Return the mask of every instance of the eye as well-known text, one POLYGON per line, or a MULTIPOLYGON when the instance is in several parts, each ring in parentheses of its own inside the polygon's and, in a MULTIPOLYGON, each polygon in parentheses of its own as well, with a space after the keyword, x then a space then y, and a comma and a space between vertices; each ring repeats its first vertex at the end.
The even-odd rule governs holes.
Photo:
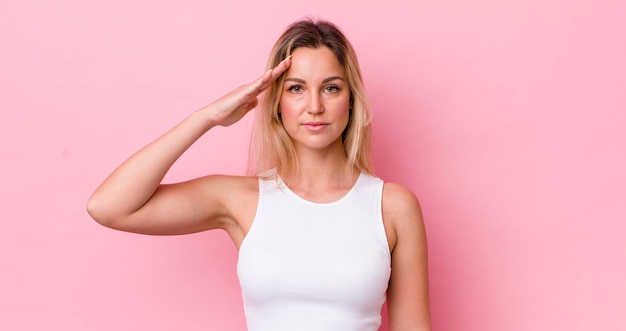
POLYGON ((299 93, 303 91, 301 90, 303 90, 301 86, 297 85, 294 85, 290 87, 289 86, 288 91, 296 93, 299 93))
POLYGON ((331 93, 335 93, 339 91, 340 89, 340 88, 334 85, 330 85, 325 88, 325 91, 331 93))

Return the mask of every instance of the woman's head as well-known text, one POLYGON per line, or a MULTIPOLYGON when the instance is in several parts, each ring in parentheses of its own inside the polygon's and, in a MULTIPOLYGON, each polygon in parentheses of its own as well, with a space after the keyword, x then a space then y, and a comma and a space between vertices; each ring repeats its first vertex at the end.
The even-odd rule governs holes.
MULTIPOLYGON (((267 66, 269 70, 273 68, 299 48, 311 48, 315 49, 326 47, 332 52, 344 70, 344 76, 350 92, 350 114, 348 123, 342 135, 342 141, 350 168, 355 167, 367 173, 373 173, 370 154, 371 118, 371 107, 363 86, 361 75, 356 55, 350 43, 336 26, 329 22, 306 19, 294 23, 288 27, 275 44, 270 55, 267 66)), ((257 125, 255 129, 255 144, 252 148, 251 159, 255 161, 252 171, 257 172, 276 167, 280 170, 285 169, 293 170, 297 166, 294 147, 290 137, 283 126, 280 114, 280 103, 283 89, 284 75, 276 80, 266 91, 257 113, 257 125)))

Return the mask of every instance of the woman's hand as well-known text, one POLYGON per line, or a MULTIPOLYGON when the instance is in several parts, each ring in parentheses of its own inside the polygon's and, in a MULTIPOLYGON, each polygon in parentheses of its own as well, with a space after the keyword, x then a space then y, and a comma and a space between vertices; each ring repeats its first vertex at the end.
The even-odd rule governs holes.
POLYGON ((260 77, 250 83, 243 85, 227 94, 214 102, 205 109, 212 112, 213 123, 216 125, 229 126, 237 122, 258 104, 258 96, 264 91, 282 74, 288 69, 291 63, 290 57, 288 57, 271 70, 268 71, 260 77))

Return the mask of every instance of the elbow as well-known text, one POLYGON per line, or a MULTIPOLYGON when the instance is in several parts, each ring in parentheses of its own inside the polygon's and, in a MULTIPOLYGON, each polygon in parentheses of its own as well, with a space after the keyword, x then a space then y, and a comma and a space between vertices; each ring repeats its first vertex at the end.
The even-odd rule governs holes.
POLYGON ((86 210, 93 220, 102 225, 111 228, 115 228, 115 223, 116 217, 114 217, 102 203, 97 199, 92 196, 88 201, 86 205, 86 210))

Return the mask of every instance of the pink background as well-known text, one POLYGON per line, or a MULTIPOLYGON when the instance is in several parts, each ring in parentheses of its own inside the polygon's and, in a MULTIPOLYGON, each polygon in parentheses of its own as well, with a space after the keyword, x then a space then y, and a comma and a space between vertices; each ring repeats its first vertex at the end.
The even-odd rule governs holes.
MULTIPOLYGON (((343 28, 357 49, 368 89, 375 107, 375 156, 379 176, 408 186, 421 198, 429 236, 432 316, 435 330, 626 330, 626 40, 625 5, 619 1, 547 1, 543 0, 481 1, 318 1, 309 5, 291 1, 78 1, 13 1, 0 2, 0 192, 3 228, 0 237, 0 330, 243 330, 245 325, 235 270, 236 251, 223 232, 210 232, 178 237, 151 237, 111 231, 90 220, 83 207, 92 190, 122 160, 196 109, 262 73, 271 46, 287 24, 306 15, 330 19, 343 28)), ((245 168, 251 117, 233 127, 214 129, 184 156, 166 179, 176 181, 211 173, 242 174, 245 168)))

